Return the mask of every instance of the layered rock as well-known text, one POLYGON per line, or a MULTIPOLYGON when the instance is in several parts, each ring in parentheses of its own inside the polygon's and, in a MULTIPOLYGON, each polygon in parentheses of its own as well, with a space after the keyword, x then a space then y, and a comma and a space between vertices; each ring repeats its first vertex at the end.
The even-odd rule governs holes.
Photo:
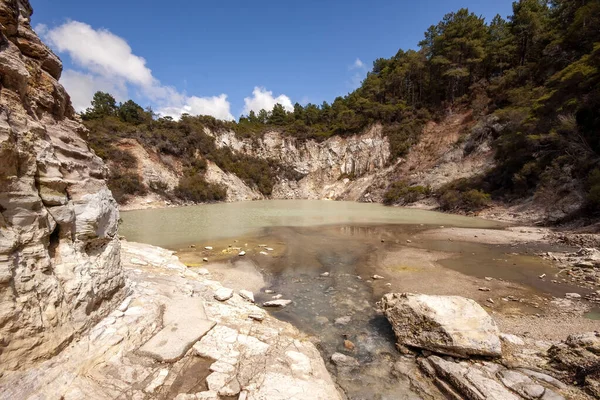
POLYGON ((224 287, 207 275, 200 276, 183 265, 171 251, 147 245, 123 242, 121 255, 130 294, 116 309, 77 341, 73 342, 57 356, 32 368, 8 372, 0 376, 0 398, 15 399, 31 398, 42 399, 174 399, 218 399, 279 400, 289 399, 306 400, 339 400, 343 398, 338 392, 317 349, 307 338, 288 323, 275 319, 237 294, 224 301, 215 300, 214 293, 224 287))
POLYGON ((381 303, 383 311, 390 322, 400 345, 420 348, 439 353, 458 357, 483 356, 498 357, 502 355, 502 349, 497 325, 485 310, 473 300, 457 296, 435 296, 416 294, 404 293, 400 294, 388 294, 384 296, 381 303))
POLYGON ((278 199, 321 199, 358 200, 378 176, 391 172, 391 156, 389 140, 382 132, 382 126, 375 125, 362 134, 349 137, 336 136, 321 142, 313 140, 302 140, 286 136, 279 132, 274 131, 266 133, 262 138, 251 140, 238 138, 234 132, 206 132, 214 137, 218 147, 227 147, 235 152, 259 158, 274 160, 304 176, 299 181, 280 178, 273 189, 272 197, 278 199))
POLYGON ((104 181, 107 171, 101 160, 92 153, 83 138, 84 128, 75 118, 68 94, 58 82, 62 68, 60 60, 39 39, 30 26, 31 6, 27 0, 1 0, 0 5, 0 306, 0 370, 12 369, 56 352, 74 336, 106 314, 112 305, 111 301, 124 283, 119 257, 120 246, 117 235, 118 207, 104 181))

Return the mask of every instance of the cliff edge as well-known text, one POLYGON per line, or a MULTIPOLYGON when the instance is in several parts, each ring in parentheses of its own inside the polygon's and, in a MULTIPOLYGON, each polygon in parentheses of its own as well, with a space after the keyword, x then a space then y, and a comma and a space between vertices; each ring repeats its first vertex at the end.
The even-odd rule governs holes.
POLYGON ((120 261, 120 244, 117 236, 118 212, 117 205, 105 183, 107 170, 101 159, 94 154, 82 138, 85 129, 76 118, 68 94, 58 82, 62 71, 62 62, 37 36, 30 26, 30 17, 33 11, 28 0, 1 0, 0 8, 0 371, 22 367, 36 360, 55 354, 75 336, 107 314, 121 296, 117 295, 125 283, 120 261))

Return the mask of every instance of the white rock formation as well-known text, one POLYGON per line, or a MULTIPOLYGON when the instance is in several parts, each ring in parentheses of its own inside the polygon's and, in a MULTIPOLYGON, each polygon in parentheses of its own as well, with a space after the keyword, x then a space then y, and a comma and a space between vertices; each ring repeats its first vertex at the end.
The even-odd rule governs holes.
POLYGON ((226 396, 250 400, 268 399, 273 400, 342 400, 316 347, 289 324, 270 317, 261 309, 236 295, 225 303, 214 299, 213 294, 223 286, 189 270, 169 251, 152 246, 123 242, 122 247, 122 260, 131 294, 118 308, 52 359, 30 368, 7 372, 0 376, 0 398, 13 399, 35 398, 44 399, 168 399, 220 399, 226 396), (144 260, 146 265, 132 264, 130 259, 144 260), (202 391, 204 382, 209 389, 202 391))
POLYGON ((58 82, 63 64, 37 37, 30 26, 31 6, 27 0, 2 0, 0 4, 0 193, 0 371, 27 366, 32 361, 51 355, 67 344, 72 338, 107 314, 119 299, 124 280, 119 257, 120 245, 116 236, 118 216, 117 206, 104 181, 107 170, 99 157, 95 156, 83 139, 86 130, 77 120, 68 95, 58 82))
POLYGON ((502 350, 498 327, 493 320, 482 307, 473 300, 457 296, 435 296, 416 294, 403 293, 401 294, 388 294, 383 297, 381 304, 383 311, 392 325, 399 344, 414 347, 425 349, 438 353, 461 357, 468 357, 474 355, 496 357, 502 356, 502 350))
MULTIPOLYGON (((362 134, 348 137, 336 136, 321 142, 313 140, 302 140, 284 135, 274 131, 266 133, 263 138, 247 139, 240 139, 231 131, 215 133, 206 129, 206 133, 214 137, 218 147, 230 147, 232 151, 264 159, 272 159, 304 176, 298 181, 283 178, 273 187, 272 199, 335 199, 358 200, 373 182, 374 178, 384 172, 390 172, 392 167, 388 166, 391 157, 389 140, 383 135, 381 125, 376 125, 362 134), (354 178, 340 179, 344 175, 354 178)), ((246 200, 259 198, 259 194, 248 190, 244 185, 234 184, 234 178, 209 170, 209 177, 212 182, 221 182, 228 186, 236 200, 246 200)))

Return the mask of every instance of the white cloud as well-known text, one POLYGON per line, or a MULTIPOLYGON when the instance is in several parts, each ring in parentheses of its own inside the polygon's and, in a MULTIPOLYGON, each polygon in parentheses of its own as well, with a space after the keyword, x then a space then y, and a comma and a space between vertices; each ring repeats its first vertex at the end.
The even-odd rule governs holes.
POLYGON ((133 87, 144 97, 153 102, 156 107, 165 114, 177 118, 183 113, 198 115, 210 115, 222 119, 233 119, 230 109, 230 105, 225 94, 209 97, 189 96, 163 84, 153 76, 152 72, 146 65, 146 60, 134 54, 128 43, 122 38, 105 29, 94 29, 90 25, 76 21, 70 21, 51 29, 41 24, 34 29, 58 52, 68 54, 74 64, 83 71, 68 69, 64 71, 61 80, 72 98, 75 109, 81 111, 88 107, 94 93, 99 90, 111 93, 117 100, 128 99, 128 87, 133 87))
POLYGON ((227 100, 227 95, 223 94, 218 96, 206 97, 202 98, 194 96, 186 98, 183 104, 179 106, 170 106, 159 109, 158 113, 165 116, 170 116, 177 120, 184 112, 191 115, 210 115, 216 118, 224 120, 233 120, 234 118, 230 111, 230 104, 227 100))
POLYGON ((74 108, 78 111, 84 110, 90 106, 90 101, 96 91, 104 91, 112 94, 117 101, 127 101, 127 89, 125 80, 121 79, 110 80, 98 75, 88 74, 72 70, 65 70, 61 78, 61 82, 69 94, 74 108))
POLYGON ((358 57, 352 65, 351 65, 350 69, 365 69, 366 66, 365 65, 358 57))
POLYGON ((293 106, 289 97, 283 94, 276 97, 274 97, 272 91, 268 91, 263 87, 255 87, 252 93, 252 97, 248 97, 244 98, 245 105, 243 110, 243 114, 247 115, 250 111, 254 111, 256 113, 263 109, 267 111, 271 111, 275 104, 280 104, 288 111, 293 111, 293 106))
POLYGON ((74 63, 97 74, 105 76, 114 75, 143 86, 151 86, 154 82, 151 70, 146 67, 146 62, 144 58, 134 55, 131 48, 125 40, 104 29, 95 30, 89 25, 76 21, 71 21, 48 31, 44 36, 52 46, 62 53, 68 53, 74 63))

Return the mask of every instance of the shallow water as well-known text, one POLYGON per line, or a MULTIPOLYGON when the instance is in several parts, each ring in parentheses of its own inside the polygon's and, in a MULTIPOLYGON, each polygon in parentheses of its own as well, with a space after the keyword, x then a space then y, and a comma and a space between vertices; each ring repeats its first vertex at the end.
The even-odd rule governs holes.
POLYGON ((379 204, 309 200, 270 200, 264 201, 225 203, 161 209, 140 210, 121 212, 122 223, 119 232, 129 240, 165 247, 171 247, 215 239, 240 236, 259 232, 262 228, 278 226, 316 226, 336 224, 418 224, 481 228, 498 228, 504 226, 499 222, 429 211, 385 206, 379 204))
POLYGON ((385 270, 388 280, 368 282, 369 276, 375 273, 385 274, 380 268, 386 255, 407 249, 448 254, 439 264, 462 273, 478 277, 488 276, 526 284, 541 291, 561 296, 572 288, 543 282, 537 277, 543 273, 551 274, 553 270, 545 261, 532 255, 543 250, 537 244, 514 247, 438 240, 407 242, 414 235, 433 226, 493 228, 503 227, 497 222, 412 209, 392 208, 371 204, 318 201, 261 201, 200 206, 160 210, 135 211, 122 213, 123 223, 120 231, 128 240, 145 242, 178 250, 182 259, 201 262, 206 253, 204 246, 213 246, 210 257, 224 256, 231 258, 230 248, 239 246, 248 252, 245 258, 236 257, 216 266, 225 275, 223 281, 233 289, 249 288, 253 271, 265 285, 255 296, 259 303, 272 298, 263 291, 268 288, 295 302, 282 310, 270 310, 276 317, 290 322, 303 331, 316 337, 324 359, 328 360, 334 352, 341 352, 359 359, 360 367, 352 371, 337 370, 333 364, 326 364, 350 399, 406 399, 421 398, 406 379, 400 378, 393 365, 402 358, 395 347, 392 329, 385 317, 377 312, 375 303, 384 292, 391 290, 385 283, 402 281, 402 274, 411 273, 413 267, 400 260, 398 276, 393 278, 389 269, 385 270), (268 256, 261 255, 258 243, 265 243, 275 248, 268 256), (344 340, 349 340, 356 346, 354 350, 345 349, 344 340), (327 278, 320 275, 325 272, 331 273, 327 278), (190 244, 195 244, 197 249, 190 249, 190 244))

